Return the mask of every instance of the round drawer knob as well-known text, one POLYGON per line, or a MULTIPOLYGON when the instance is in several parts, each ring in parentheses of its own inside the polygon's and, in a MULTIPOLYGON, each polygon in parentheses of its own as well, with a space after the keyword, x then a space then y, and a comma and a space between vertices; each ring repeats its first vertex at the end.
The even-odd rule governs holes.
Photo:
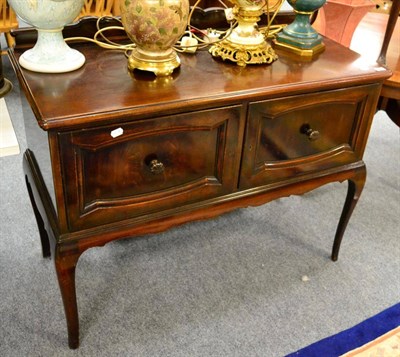
POLYGON ((310 141, 312 141, 317 140, 320 136, 320 135, 319 131, 315 130, 314 130, 310 128, 307 133, 306 133, 310 141))
POLYGON ((150 161, 149 166, 150 171, 154 174, 162 174, 160 173, 164 172, 164 164, 156 159, 154 159, 150 161))
POLYGON ((320 136, 320 132, 311 128, 309 124, 306 124, 301 127, 300 132, 306 135, 310 141, 314 141, 318 139, 320 136))

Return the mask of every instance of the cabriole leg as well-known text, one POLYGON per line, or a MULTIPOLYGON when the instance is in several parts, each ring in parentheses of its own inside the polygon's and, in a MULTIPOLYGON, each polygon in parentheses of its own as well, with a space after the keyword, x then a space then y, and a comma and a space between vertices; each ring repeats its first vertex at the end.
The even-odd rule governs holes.
POLYGON ((356 173, 353 178, 348 180, 348 190, 347 195, 341 216, 339 222, 336 233, 333 246, 331 258, 333 261, 337 261, 340 247, 343 236, 345 230, 355 207, 362 192, 365 183, 366 177, 366 170, 365 166, 361 166, 363 167, 358 168, 356 173))
POLYGON ((45 228, 44 222, 40 213, 37 207, 31 186, 26 176, 25 176, 27 188, 34 213, 36 220, 39 232, 41 243, 42 250, 42 254, 44 258, 49 257, 51 256, 50 249, 49 237, 47 232, 45 228))
POLYGON ((69 346, 71 349, 75 349, 79 347, 79 321, 77 301, 76 297, 75 274, 76 267, 80 254, 73 250, 62 248, 64 247, 57 246, 55 252, 55 266, 56 270, 65 312, 67 324, 69 346))

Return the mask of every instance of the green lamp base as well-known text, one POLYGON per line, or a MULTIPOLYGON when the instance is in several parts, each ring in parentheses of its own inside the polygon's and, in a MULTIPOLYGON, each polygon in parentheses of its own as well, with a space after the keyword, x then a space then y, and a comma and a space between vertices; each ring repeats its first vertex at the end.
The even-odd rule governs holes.
POLYGON ((274 42, 275 46, 297 54, 304 57, 311 57, 324 50, 325 47, 322 41, 322 37, 315 30, 310 23, 310 16, 324 4, 327 0, 288 0, 288 2, 293 8, 296 15, 294 21, 283 29, 282 32, 278 33, 274 42))

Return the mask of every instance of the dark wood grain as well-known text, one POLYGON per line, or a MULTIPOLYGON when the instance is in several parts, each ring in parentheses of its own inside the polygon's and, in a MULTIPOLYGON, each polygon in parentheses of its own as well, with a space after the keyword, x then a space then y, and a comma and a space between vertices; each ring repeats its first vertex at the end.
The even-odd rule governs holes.
POLYGON ((356 161, 362 157, 363 142, 358 142, 364 137, 359 134, 365 132, 370 111, 375 109, 370 105, 377 101, 377 84, 363 87, 339 90, 315 94, 303 95, 282 99, 277 99, 254 103, 250 105, 249 118, 244 145, 242 169, 240 188, 248 188, 297 176, 303 175, 307 173, 342 165, 356 161), (302 128, 307 128, 317 133, 314 138, 310 138, 302 128))
POLYGON ((65 149, 60 157, 63 163, 62 175, 66 178, 65 191, 70 229, 75 230, 98 225, 99 220, 105 223, 119 221, 135 216, 144 216, 148 213, 182 205, 229 193, 235 190, 237 185, 241 151, 239 138, 243 137, 244 126, 240 124, 241 108, 237 106, 224 109, 216 109, 188 114, 163 117, 116 126, 107 126, 100 129, 86 130, 60 135, 60 143, 65 149), (149 168, 151 160, 156 160, 163 165, 163 172, 153 173, 149 168), (109 134, 116 129, 123 129, 123 134, 115 139, 109 134))
MULTIPOLYGON (((392 67, 394 73, 390 80, 384 82, 381 94, 381 99, 379 103, 379 107, 387 112, 390 118, 400 127, 400 63, 399 56, 397 56, 397 61, 396 66, 392 67)), ((399 27, 397 27, 398 30, 396 36, 393 35, 400 13, 400 0, 394 0, 391 9, 380 53, 377 61, 386 65, 386 58, 391 40, 394 45, 397 43, 397 48, 399 47, 398 43, 399 39, 399 27)))
MULTIPOLYGON (((213 59, 208 52, 202 51, 195 55, 180 55, 182 62, 181 69, 170 78, 155 78, 152 74, 140 73, 135 76, 128 73, 126 56, 122 52, 106 50, 90 45, 75 46, 85 55, 87 61, 83 68, 70 73, 58 74, 41 74, 27 71, 19 72, 24 86, 29 87, 28 97, 41 127, 47 129, 96 126, 151 115, 155 112, 174 114, 197 108, 234 104, 244 100, 256 100, 266 97, 278 97, 286 94, 289 85, 293 94, 316 91, 323 82, 326 89, 342 88, 359 83, 373 83, 380 80, 387 72, 379 73, 374 70, 380 65, 372 66, 367 70, 357 67, 355 63, 359 55, 338 45, 332 41, 326 40, 326 45, 330 48, 317 58, 307 62, 288 54, 278 52, 279 60, 272 65, 248 66, 244 69, 233 64, 213 59), (77 102, 76 98, 86 98, 77 102), (204 77, 208 80, 195 80, 204 77)), ((16 51, 14 55, 16 63, 22 51, 16 51)))
POLYGON ((400 24, 400 20, 398 22, 400 1, 394 1, 389 15, 382 13, 368 13, 360 23, 354 34, 353 39, 351 44, 351 48, 362 55, 365 60, 375 61, 376 59, 383 65, 387 66, 393 73, 391 77, 385 80, 382 88, 381 95, 378 105, 378 109, 385 110, 391 119, 400 127, 400 24))
POLYGON ((24 156, 24 169, 28 190, 39 228, 44 256, 53 256, 65 310, 70 348, 77 348, 79 344, 79 323, 75 284, 75 271, 80 255, 87 249, 119 239, 160 232, 187 222, 212 218, 240 207, 257 206, 281 197, 304 193, 331 182, 349 180, 349 190, 335 238, 331 259, 337 259, 343 234, 362 191, 365 180, 365 165, 362 159, 382 82, 392 74, 375 63, 367 67, 358 65, 359 55, 327 39, 326 50, 317 58, 305 61, 292 55, 278 52, 280 58, 271 65, 239 67, 233 64, 215 60, 205 51, 192 55, 182 55, 182 67, 170 77, 159 78, 143 73, 128 73, 125 55, 121 52, 104 50, 90 44, 73 44, 86 55, 86 65, 75 72, 51 75, 30 72, 19 67, 18 59, 26 46, 18 46, 10 55, 24 95, 31 108, 24 116, 29 148, 24 156), (115 137, 111 135, 117 128, 121 134, 115 137), (155 160, 158 169, 152 169, 155 160))

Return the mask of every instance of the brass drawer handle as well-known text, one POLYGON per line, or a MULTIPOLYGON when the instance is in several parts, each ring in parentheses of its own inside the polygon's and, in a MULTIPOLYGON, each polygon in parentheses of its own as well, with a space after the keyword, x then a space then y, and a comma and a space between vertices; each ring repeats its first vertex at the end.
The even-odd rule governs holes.
POLYGON ((300 129, 300 131, 301 133, 306 135, 310 141, 314 141, 317 140, 320 136, 320 132, 311 128, 309 124, 304 124, 300 129))
POLYGON ((150 172, 152 172, 154 174, 160 174, 164 172, 164 164, 156 159, 154 159, 150 161, 149 166, 150 172))

